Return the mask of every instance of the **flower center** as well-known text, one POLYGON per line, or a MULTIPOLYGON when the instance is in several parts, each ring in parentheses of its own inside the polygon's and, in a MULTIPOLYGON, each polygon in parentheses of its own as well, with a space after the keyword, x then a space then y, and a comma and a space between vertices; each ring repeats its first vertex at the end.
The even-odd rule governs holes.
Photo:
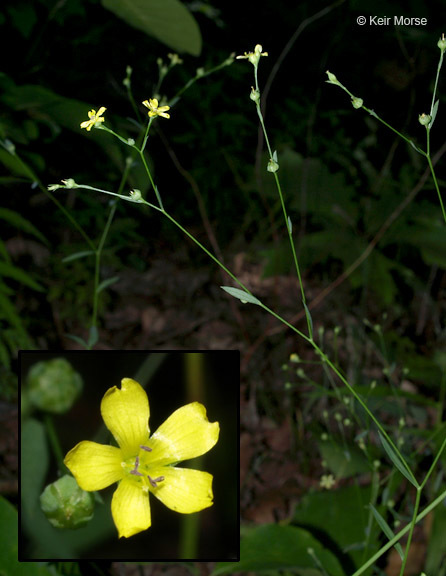
MULTIPOLYGON (((124 464, 127 470, 133 466, 133 468, 129 470, 129 474, 135 476, 142 485, 143 490, 148 490, 147 479, 152 488, 157 488, 159 482, 164 481, 164 476, 153 478, 147 473, 148 469, 147 465, 141 464, 139 456, 134 459, 130 459, 124 464)), ((146 446, 141 445, 140 448, 146 452, 150 452, 153 450, 146 446)))

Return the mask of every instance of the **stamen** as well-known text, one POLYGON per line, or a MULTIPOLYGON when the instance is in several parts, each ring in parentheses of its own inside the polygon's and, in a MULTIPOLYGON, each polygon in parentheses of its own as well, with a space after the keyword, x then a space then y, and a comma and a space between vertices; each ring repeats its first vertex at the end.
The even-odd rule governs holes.
POLYGON ((138 476, 142 476, 144 475, 139 472, 138 471, 139 461, 139 457, 136 457, 135 462, 135 467, 134 469, 130 471, 130 474, 138 476))
POLYGON ((140 445, 140 448, 148 452, 151 452, 152 450, 151 448, 146 446, 140 445))
POLYGON ((157 482, 160 482, 164 480, 164 476, 156 477, 158 478, 152 479, 148 474, 147 476, 152 487, 155 488, 157 487, 157 482))

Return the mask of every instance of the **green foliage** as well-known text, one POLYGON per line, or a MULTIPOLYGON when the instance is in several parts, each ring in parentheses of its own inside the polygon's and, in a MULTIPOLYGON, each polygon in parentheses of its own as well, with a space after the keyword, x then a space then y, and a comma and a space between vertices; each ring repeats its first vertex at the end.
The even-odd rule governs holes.
POLYGON ((326 546, 332 551, 336 550, 336 554, 346 573, 350 574, 356 568, 378 548, 378 530, 374 527, 370 533, 368 505, 371 497, 371 491, 370 487, 347 486, 334 491, 311 493, 304 496, 296 508, 292 521, 297 525, 303 527, 312 534, 317 534, 321 540, 326 542, 326 546))
MULTIPOLYGON (((0 358, 0 362, 4 367, 9 368, 11 364, 11 358, 15 356, 17 350, 21 348, 32 348, 32 342, 27 331, 27 325, 17 309, 15 302, 17 285, 25 287, 38 292, 44 292, 43 285, 30 274, 13 263, 4 242, 0 238, 0 358)), ((43 235, 32 223, 16 212, 5 208, 0 208, 0 221, 4 221, 1 229, 6 230, 9 226, 32 236, 47 246, 48 242, 43 235)))
POLYGON ((53 574, 43 563, 31 562, 24 564, 19 562, 17 557, 18 549, 18 515, 16 509, 2 496, 0 496, 0 528, 2 535, 0 539, 0 576, 22 576, 26 573, 26 576, 50 576, 53 574))
POLYGON ((201 34, 197 23, 193 16, 179 0, 102 0, 104 7, 113 12, 123 20, 132 26, 156 38, 174 50, 181 52, 186 52, 195 56, 199 55, 201 51, 201 34))
POLYGON ((236 572, 250 572, 261 573, 280 570, 292 570, 294 574, 302 576, 318 576, 328 574, 332 576, 345 576, 345 573, 336 557, 315 537, 307 530, 294 526, 283 526, 272 524, 249 529, 241 541, 240 562, 232 563, 220 562, 212 572, 212 576, 219 576, 225 574, 232 574, 236 572))

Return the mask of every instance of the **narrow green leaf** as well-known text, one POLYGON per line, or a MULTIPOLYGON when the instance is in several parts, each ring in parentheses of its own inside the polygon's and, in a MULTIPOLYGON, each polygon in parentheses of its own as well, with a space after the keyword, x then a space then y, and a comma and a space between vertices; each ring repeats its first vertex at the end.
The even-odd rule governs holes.
POLYGON ((431 116, 431 120, 429 124, 429 130, 431 129, 435 120, 438 110, 439 100, 437 100, 434 105, 432 109, 431 116))
POLYGON ((261 305, 261 302, 259 300, 249 293, 244 291, 237 288, 225 286, 221 286, 221 288, 232 296, 238 299, 243 303, 250 303, 258 305, 261 305))
POLYGON ((403 459, 393 448, 379 430, 378 432, 379 436, 384 449, 389 457, 396 467, 401 473, 412 485, 418 489, 419 485, 412 473, 407 468, 403 459))
POLYGON ((0 219, 2 219, 19 229, 23 231, 33 235, 45 244, 49 245, 48 241, 42 233, 30 222, 22 216, 16 212, 6 208, 0 208, 0 219))
POLYGON ((83 258, 87 256, 95 254, 96 253, 92 250, 87 250, 89 251, 82 251, 74 253, 62 259, 62 262, 66 263, 74 260, 83 258))
POLYGON ((313 335, 313 324, 312 317, 310 311, 305 302, 303 302, 304 310, 305 308, 305 313, 309 323, 311 332, 310 336, 312 339, 313 335))
POLYGON ((37 291, 43 292, 45 289, 28 274, 19 268, 10 264, 4 262, 0 262, 0 277, 8 277, 17 281, 22 284, 27 286, 37 291))
POLYGON ((98 294, 106 288, 120 280, 119 276, 115 276, 104 280, 99 284, 96 291, 98 294))
MULTIPOLYGON (((377 522, 389 540, 393 539, 395 535, 390 527, 386 521, 376 508, 370 503, 370 507, 374 515, 377 522)), ((395 548, 403 562, 404 554, 401 546, 398 542, 395 546, 395 548)))
POLYGON ((75 335, 69 334, 65 334, 66 337, 81 345, 83 348, 88 349, 89 347, 88 343, 82 338, 75 335))

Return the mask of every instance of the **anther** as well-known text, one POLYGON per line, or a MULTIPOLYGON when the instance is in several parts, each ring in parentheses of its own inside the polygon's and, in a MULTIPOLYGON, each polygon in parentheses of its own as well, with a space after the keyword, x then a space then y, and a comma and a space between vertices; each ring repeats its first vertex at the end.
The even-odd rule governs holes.
POLYGON ((160 482, 164 480, 164 476, 162 476, 152 479, 148 474, 147 476, 152 487, 155 488, 157 487, 157 482, 160 482))
POLYGON ((136 457, 135 462, 135 467, 134 469, 130 471, 130 474, 138 476, 142 476, 143 475, 139 472, 138 471, 139 461, 139 457, 136 457))
POLYGON ((146 446, 140 445, 140 448, 148 452, 151 452, 152 450, 151 448, 146 446))

